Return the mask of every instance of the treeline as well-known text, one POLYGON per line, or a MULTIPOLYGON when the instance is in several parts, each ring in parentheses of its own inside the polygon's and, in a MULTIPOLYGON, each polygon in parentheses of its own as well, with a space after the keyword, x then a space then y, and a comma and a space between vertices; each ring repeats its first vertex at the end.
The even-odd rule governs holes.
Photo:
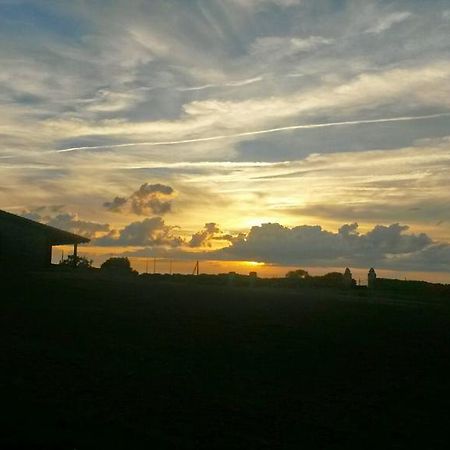
MULTIPOLYGON (((180 274, 141 274, 140 278, 151 280, 155 280, 175 282, 182 282, 192 284, 205 284, 221 286, 252 287, 266 287, 289 288, 312 287, 327 287, 341 289, 348 287, 343 274, 336 272, 329 273, 322 276, 317 276, 297 277, 287 276, 284 278, 259 278, 254 275, 243 275, 232 272, 231 273, 213 274, 201 274, 197 276, 180 274)), ((357 284, 353 280, 353 285, 357 284)))
POLYGON ((333 272, 318 276, 312 276, 306 270, 300 269, 289 271, 284 278, 258 278, 256 272, 252 272, 248 275, 242 275, 234 272, 218 274, 201 274, 197 275, 175 274, 140 274, 132 268, 128 258, 111 258, 105 261, 99 269, 92 268, 92 261, 80 256, 75 260, 72 256, 60 263, 61 268, 78 268, 114 277, 129 276, 147 280, 204 285, 246 287, 286 288, 290 289, 307 288, 332 288, 338 290, 345 290, 352 289, 362 291, 368 290, 376 294, 402 297, 415 298, 423 300, 445 298, 450 299, 450 285, 420 281, 412 281, 392 279, 376 278, 373 288, 369 289, 365 286, 358 286, 353 278, 349 269, 345 269, 345 273, 333 272))

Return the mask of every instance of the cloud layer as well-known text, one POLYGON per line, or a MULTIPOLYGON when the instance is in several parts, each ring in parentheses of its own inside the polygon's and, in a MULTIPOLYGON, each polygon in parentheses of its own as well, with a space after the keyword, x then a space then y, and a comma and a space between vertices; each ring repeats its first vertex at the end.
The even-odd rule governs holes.
POLYGON ((250 260, 282 264, 327 266, 332 267, 349 265, 359 267, 374 266, 382 268, 397 268, 439 270, 448 270, 450 266, 450 245, 434 243, 430 237, 423 233, 417 234, 408 232, 409 226, 394 224, 388 226, 378 225, 366 233, 359 233, 357 223, 343 225, 336 233, 325 230, 321 227, 304 225, 291 228, 275 223, 269 223, 253 227, 247 235, 242 235, 233 241, 230 247, 218 251, 216 255, 233 259, 250 260))

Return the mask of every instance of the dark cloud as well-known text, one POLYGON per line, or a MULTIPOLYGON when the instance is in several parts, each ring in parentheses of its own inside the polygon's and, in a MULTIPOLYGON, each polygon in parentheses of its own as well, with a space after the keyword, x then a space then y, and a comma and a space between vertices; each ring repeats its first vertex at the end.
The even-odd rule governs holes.
POLYGON ((175 227, 167 225, 161 217, 153 217, 144 220, 131 223, 119 231, 115 230, 108 235, 96 240, 94 244, 101 246, 157 246, 178 247, 183 244, 183 240, 179 237, 172 234, 175 227))
POLYGON ((110 227, 108 224, 104 224, 93 222, 88 221, 80 220, 76 214, 68 213, 62 213, 64 214, 59 214, 48 221, 47 224, 54 227, 63 229, 67 231, 85 236, 89 238, 95 238, 98 233, 104 233, 110 231, 110 227))
MULTIPOLYGON (((450 220, 450 202, 446 199, 435 198, 428 201, 418 201, 412 202, 408 199, 400 198, 396 201, 388 198, 385 202, 380 201, 381 193, 386 192, 380 190, 377 194, 377 200, 368 202, 337 204, 310 204, 302 207, 288 208, 282 209, 281 211, 290 215, 297 216, 306 216, 343 221, 350 221, 355 220, 372 223, 381 222, 388 222, 400 220, 410 223, 436 223, 437 221, 450 220)), ((401 189, 399 186, 399 195, 402 195, 401 189)), ((407 183, 403 189, 407 190, 407 183)), ((390 193, 392 197, 392 187, 390 193)))
POLYGON ((405 270, 420 271, 433 271, 448 272, 450 268, 450 245, 447 243, 436 243, 419 252, 415 252, 407 254, 397 255, 393 257, 389 263, 388 267, 393 269, 400 268, 405 270))
POLYGON ((68 212, 60 212, 64 205, 55 205, 53 206, 42 206, 30 211, 26 211, 22 213, 22 216, 32 220, 52 226, 66 231, 84 236, 92 239, 101 234, 110 232, 110 225, 83 220, 80 220, 77 214, 68 212))
POLYGON ((219 228, 216 223, 206 223, 202 230, 194 234, 189 242, 189 246, 194 248, 197 247, 211 247, 211 240, 215 238, 216 234, 221 232, 219 228))
POLYGON ((116 197, 110 202, 106 202, 102 205, 107 209, 114 212, 120 212, 129 211, 137 215, 148 215, 153 214, 162 215, 171 211, 171 204, 174 191, 172 187, 161 184, 151 184, 145 183, 136 191, 128 197, 116 197))
POLYGON ((343 225, 336 233, 324 230, 319 226, 311 226, 305 225, 292 228, 285 227, 277 223, 269 223, 253 227, 247 235, 241 235, 234 239, 229 247, 215 252, 214 257, 221 258, 243 260, 253 260, 283 264, 302 264, 326 266, 341 265, 352 265, 365 266, 376 265, 380 267, 398 267, 402 264, 422 270, 439 270, 443 267, 450 267, 450 246, 446 244, 440 246, 432 241, 430 237, 423 233, 416 234, 408 232, 409 227, 398 224, 393 224, 388 226, 378 225, 365 234, 360 234, 356 223, 343 225), (440 257, 439 262, 430 257, 437 253, 440 257))
POLYGON ((102 205, 107 209, 114 212, 120 212, 122 207, 128 202, 127 198, 123 197, 116 197, 110 202, 106 202, 102 205))

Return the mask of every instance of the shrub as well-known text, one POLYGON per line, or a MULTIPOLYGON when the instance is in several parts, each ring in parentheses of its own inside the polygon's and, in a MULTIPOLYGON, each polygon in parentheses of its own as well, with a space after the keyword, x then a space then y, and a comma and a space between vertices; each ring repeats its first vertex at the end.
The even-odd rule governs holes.
POLYGON ((138 273, 132 269, 129 259, 125 257, 112 257, 105 261, 101 266, 101 270, 120 274, 133 274, 138 273))
POLYGON ((85 269, 91 268, 92 266, 93 261, 85 257, 81 257, 79 256, 75 257, 74 255, 67 255, 69 256, 58 264, 62 266, 67 266, 85 269))

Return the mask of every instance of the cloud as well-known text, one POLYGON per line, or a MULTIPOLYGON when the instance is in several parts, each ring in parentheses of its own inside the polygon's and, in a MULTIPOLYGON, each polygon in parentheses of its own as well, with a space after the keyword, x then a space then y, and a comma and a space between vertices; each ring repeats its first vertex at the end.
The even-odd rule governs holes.
MULTIPOLYGON (((268 223, 252 227, 248 234, 237 239, 228 247, 216 252, 215 256, 232 259, 261 261, 269 263, 286 264, 301 264, 325 266, 335 266, 344 265, 391 267, 403 260, 408 260, 410 265, 415 261, 416 269, 422 264, 427 254, 434 253, 429 249, 437 246, 430 237, 423 233, 416 234, 408 232, 410 227, 398 224, 393 224, 388 226, 377 225, 365 234, 360 234, 356 223, 343 225, 337 232, 326 231, 320 226, 314 226, 304 225, 291 228, 283 226, 277 223, 268 223)), ((434 262, 430 260, 427 269, 440 268, 444 265, 450 266, 450 258, 434 262)))
POLYGON ((394 256, 390 262, 390 266, 393 268, 400 267, 405 270, 434 271, 448 272, 450 265, 450 245, 446 243, 436 244, 428 247, 422 251, 410 254, 394 256))
POLYGON ((115 92, 105 89, 100 89, 96 94, 94 98, 83 101, 87 110, 87 111, 98 112, 115 112, 125 110, 130 108, 138 103, 139 97, 137 92, 132 93, 130 92, 115 92))
POLYGON ((313 35, 306 38, 296 37, 280 37, 276 36, 262 37, 255 40, 251 45, 250 50, 254 56, 268 58, 272 60, 293 56, 299 53, 311 51, 321 46, 331 44, 333 39, 313 35))
POLYGON ((99 233, 103 233, 108 232, 110 228, 108 224, 104 224, 82 220, 80 220, 77 214, 67 213, 63 213, 51 218, 47 224, 54 227, 63 229, 67 231, 85 236, 89 238, 95 238, 99 233))
POLYGON ((99 234, 101 235, 110 232, 110 225, 85 220, 81 220, 77 214, 68 212, 64 212, 58 213, 63 206, 61 205, 56 205, 54 206, 43 206, 30 211, 26 211, 22 213, 22 216, 41 223, 92 239, 96 238, 99 234))
POLYGON ((189 242, 189 246, 194 248, 199 247, 211 247, 211 241, 217 234, 221 232, 217 224, 215 223, 206 223, 203 230, 194 234, 189 242))
POLYGON ((302 2, 302 0, 230 0, 234 3, 242 7, 248 8, 252 8, 270 5, 275 5, 284 8, 300 5, 302 2))
POLYGON ((258 261, 270 264, 333 267, 343 266, 364 267, 372 266, 383 269, 422 271, 448 271, 450 267, 450 243, 437 242, 425 233, 415 233, 410 231, 409 226, 396 223, 389 225, 377 225, 364 233, 360 232, 357 222, 342 225, 337 232, 329 231, 318 225, 302 225, 289 228, 278 223, 266 223, 251 228, 247 233, 223 234, 216 223, 207 223, 202 231, 194 234, 188 242, 173 232, 177 227, 168 225, 158 216, 139 222, 133 222, 119 231, 114 230, 107 235, 94 241, 94 245, 116 247, 140 247, 128 254, 135 256, 157 255, 161 257, 192 258, 212 260, 258 261), (229 246, 216 250, 212 250, 212 241, 229 241, 229 246))
POLYGON ((413 15, 407 11, 402 12, 395 12, 382 18, 378 20, 379 21, 365 32, 369 33, 378 34, 388 30, 394 25, 402 22, 410 18, 413 15))
POLYGON ((162 217, 153 217, 138 221, 134 222, 126 226, 122 229, 118 231, 114 230, 108 235, 98 239, 93 243, 98 246, 134 246, 143 247, 147 246, 154 247, 178 247, 183 244, 183 240, 179 237, 173 235, 173 230, 177 227, 166 225, 162 217))
MULTIPOLYGON (((371 223, 378 220, 389 221, 395 220, 400 217, 410 223, 430 224, 450 220, 450 201, 438 197, 425 201, 421 200, 411 201, 406 194, 404 200, 397 195, 397 199, 389 204, 373 199, 360 200, 354 203, 349 201, 344 204, 335 203, 309 204, 304 206, 285 209, 285 213, 295 216, 317 217, 323 220, 357 220, 371 223)), ((415 183, 414 178, 396 181, 377 181, 362 183, 359 188, 376 191, 378 187, 380 195, 388 190, 391 194, 396 190, 400 193, 412 188, 415 183)))
POLYGON ((129 197, 116 197, 110 202, 106 202, 102 205, 107 209, 113 212, 122 212, 127 208, 133 213, 137 215, 145 215, 154 214, 161 215, 171 211, 171 203, 174 192, 173 188, 169 186, 161 184, 153 184, 145 183, 129 197))
POLYGON ((128 200, 127 198, 123 197, 116 197, 110 202, 105 202, 103 205, 105 208, 113 212, 121 212, 123 207, 127 204, 128 200))
POLYGON ((309 266, 336 267, 342 266, 367 267, 373 266, 382 269, 422 271, 448 271, 450 267, 450 244, 435 242, 426 233, 411 233, 408 226, 399 224, 377 225, 365 233, 360 233, 357 223, 344 224, 335 232, 327 231, 320 226, 303 225, 295 227, 285 227, 278 223, 268 223, 252 227, 248 233, 240 233, 234 236, 221 234, 219 227, 214 223, 206 224, 203 230, 193 235, 191 240, 187 242, 171 235, 171 228, 154 218, 155 222, 130 224, 133 230, 128 232, 128 226, 114 239, 99 240, 99 245, 147 246, 126 254, 130 256, 141 256, 156 255, 167 258, 191 258, 211 260, 257 261, 269 264, 309 266), (210 240, 230 241, 230 246, 219 250, 210 250, 210 240), (163 239, 146 238, 149 229, 151 235, 154 229, 162 230, 163 239), (142 228, 146 231, 142 237, 141 232, 142 228), (201 247, 204 251, 198 252, 201 247))
POLYGON ((199 86, 179 87, 175 89, 182 92, 201 91, 207 89, 225 87, 240 87, 247 86, 251 84, 256 83, 263 81, 263 76, 257 76, 259 77, 254 77, 246 79, 231 81, 224 82, 223 84, 208 84, 199 86))

